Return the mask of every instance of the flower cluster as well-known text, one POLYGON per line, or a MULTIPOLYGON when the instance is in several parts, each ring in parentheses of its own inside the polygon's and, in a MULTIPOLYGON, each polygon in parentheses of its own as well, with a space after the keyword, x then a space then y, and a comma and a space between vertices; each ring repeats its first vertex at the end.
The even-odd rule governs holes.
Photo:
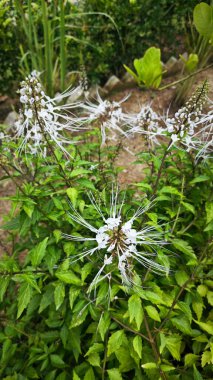
POLYGON ((202 122, 202 110, 207 98, 208 87, 208 83, 204 82, 202 86, 197 88, 195 92, 182 108, 178 110, 173 118, 167 118, 165 121, 165 131, 169 134, 171 138, 171 142, 170 146, 179 142, 187 147, 187 152, 196 146, 196 129, 202 122))
POLYGON ((59 102, 65 97, 69 97, 75 93, 80 89, 76 88, 68 91, 52 99, 45 94, 39 81, 39 75, 35 70, 21 83, 20 96, 20 101, 24 107, 20 110, 19 119, 15 122, 16 133, 16 137, 23 139, 19 148, 20 150, 28 148, 31 153, 35 154, 41 151, 45 156, 46 144, 49 139, 57 144, 62 150, 66 152, 65 148, 63 146, 64 143, 70 143, 70 141, 64 137, 62 135, 63 130, 73 130, 77 124, 77 120, 75 116, 70 114, 70 109, 77 106, 75 104, 59 105, 59 102))
MULTIPOLYGON (((97 100, 98 104, 95 104, 89 101, 86 103, 81 103, 81 107, 84 113, 85 122, 90 124, 93 123, 100 127, 101 131, 102 141, 102 145, 104 145, 106 141, 106 132, 107 130, 113 133, 117 132, 123 134, 121 135, 127 136, 127 134, 122 127, 127 124, 127 115, 122 111, 121 104, 129 97, 126 97, 119 102, 104 100, 100 97, 99 93, 97 93, 97 100)), ((113 140, 113 135, 112 138, 113 140)))
POLYGON ((95 236, 91 237, 82 237, 64 234, 64 237, 74 241, 84 242, 88 241, 93 242, 94 247, 88 250, 84 251, 80 254, 73 257, 73 261, 99 253, 97 259, 101 256, 101 266, 98 271, 89 288, 89 292, 103 279, 110 276, 111 272, 117 268, 123 283, 129 287, 132 283, 135 261, 141 264, 145 267, 149 268, 158 273, 164 273, 168 272, 168 268, 166 268, 150 257, 157 257, 156 247, 160 248, 167 243, 161 239, 162 235, 155 227, 145 225, 138 230, 134 228, 134 222, 143 214, 148 210, 148 206, 143 208, 139 208, 131 218, 126 221, 123 219, 122 212, 124 201, 119 206, 118 201, 118 191, 112 192, 110 210, 108 217, 105 217, 101 209, 92 194, 89 195, 92 204, 102 219, 102 226, 97 228, 92 225, 83 218, 71 204, 72 213, 69 214, 72 220, 89 230, 95 236), (102 273, 105 273, 102 277, 102 273))

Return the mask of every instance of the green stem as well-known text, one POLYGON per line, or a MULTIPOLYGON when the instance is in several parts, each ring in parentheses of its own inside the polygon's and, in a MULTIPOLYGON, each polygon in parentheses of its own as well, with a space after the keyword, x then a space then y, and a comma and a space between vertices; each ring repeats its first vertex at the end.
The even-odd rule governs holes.
POLYGON ((60 77, 61 84, 61 91, 64 91, 65 89, 65 84, 66 66, 66 55, 65 36, 65 24, 64 5, 64 0, 60 0, 60 64, 61 78, 60 77))

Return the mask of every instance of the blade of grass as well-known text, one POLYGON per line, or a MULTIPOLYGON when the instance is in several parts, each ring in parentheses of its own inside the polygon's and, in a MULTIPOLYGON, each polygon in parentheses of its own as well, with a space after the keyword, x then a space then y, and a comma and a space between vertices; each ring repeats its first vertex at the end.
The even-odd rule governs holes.
POLYGON ((65 23, 64 4, 64 0, 60 0, 60 81, 61 91, 63 92, 65 89, 65 84, 66 66, 66 55, 65 36, 65 23))

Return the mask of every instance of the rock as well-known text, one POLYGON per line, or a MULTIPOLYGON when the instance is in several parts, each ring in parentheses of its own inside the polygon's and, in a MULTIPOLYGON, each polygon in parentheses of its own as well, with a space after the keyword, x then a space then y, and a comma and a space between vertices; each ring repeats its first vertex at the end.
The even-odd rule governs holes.
POLYGON ((184 67, 184 60, 186 60, 188 59, 188 55, 186 52, 182 54, 182 60, 181 58, 177 59, 175 57, 171 56, 167 62, 166 61, 165 68, 167 71, 165 74, 165 76, 169 76, 177 73, 182 71, 184 67))
POLYGON ((100 86, 96 84, 94 85, 92 85, 89 89, 88 93, 87 98, 93 99, 97 99, 97 94, 99 94, 103 99, 108 93, 108 91, 107 91, 103 88, 100 86))
POLYGON ((136 84, 136 81, 132 75, 128 72, 127 72, 123 75, 122 80, 122 82, 126 84, 131 85, 131 84, 134 85, 136 84))
POLYGON ((76 101, 84 98, 84 89, 80 87, 79 88, 79 89, 76 93, 75 91, 72 95, 71 94, 67 100, 67 104, 70 104, 76 102, 76 101))
POLYGON ((13 127, 16 120, 17 120, 18 116, 18 115, 15 111, 11 111, 7 116, 5 119, 3 124, 7 125, 9 127, 13 127))
POLYGON ((114 75, 112 75, 108 80, 104 86, 104 90, 105 90, 109 92, 118 88, 122 86, 122 84, 121 80, 114 75))

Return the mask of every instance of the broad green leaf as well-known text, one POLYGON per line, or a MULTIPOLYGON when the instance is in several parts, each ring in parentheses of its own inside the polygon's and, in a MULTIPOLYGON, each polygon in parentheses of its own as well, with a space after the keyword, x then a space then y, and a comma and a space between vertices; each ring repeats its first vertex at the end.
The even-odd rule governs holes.
POLYGON ((77 312, 74 314, 73 314, 71 322, 69 328, 71 329, 75 328, 80 325, 84 322, 87 316, 88 312, 88 308, 86 306, 82 311, 78 312, 77 312))
POLYGON ((213 364, 213 353, 210 351, 205 351, 204 353, 203 351, 201 362, 202 367, 203 367, 207 364, 213 364))
POLYGON ((78 195, 78 190, 75 188, 68 188, 66 191, 66 192, 74 207, 76 206, 77 199, 78 195))
POLYGON ((54 297, 56 308, 56 310, 58 310, 63 302, 65 297, 65 287, 63 283, 59 282, 58 284, 57 282, 56 288, 55 286, 54 297))
POLYGON ((27 283, 25 283, 21 285, 18 292, 18 307, 17 318, 19 318, 23 312, 24 310, 28 305, 30 301, 32 294, 32 290, 31 286, 27 283))
POLYGON ((94 354, 90 354, 87 358, 87 361, 93 366, 101 367, 99 366, 101 366, 100 357, 98 353, 92 353, 94 354))
POLYGON ((104 311, 106 312, 102 313, 100 320, 98 324, 98 330, 101 336, 102 341, 104 341, 104 338, 106 333, 109 328, 111 320, 110 321, 110 316, 108 311, 104 311))
POLYGON ((141 300, 139 296, 135 294, 134 294, 129 298, 128 303, 128 307, 130 318, 130 322, 131 324, 133 320, 135 320, 138 330, 140 329, 141 324, 143 320, 143 310, 141 300))
POLYGON ((182 193, 181 193, 175 188, 171 186, 164 186, 159 192, 159 194, 163 193, 167 193, 177 195, 181 197, 182 199, 182 193))
POLYGON ((126 342, 126 338, 125 335, 124 330, 119 330, 115 332, 113 332, 108 341, 108 348, 107 355, 109 356, 116 351, 121 347, 122 343, 126 342))
POLYGON ((87 356, 93 353, 99 353, 103 351, 104 351, 104 345, 101 343, 94 343, 89 349, 85 355, 86 356, 87 356))
POLYGON ((46 237, 43 241, 38 244, 30 253, 30 255, 31 261, 33 266, 38 266, 41 262, 45 254, 48 240, 50 238, 46 237))
POLYGON ((213 37, 213 7, 203 2, 199 4, 194 8, 193 17, 193 19, 195 26, 197 30, 202 36, 211 40, 213 37))
POLYGON ((211 335, 213 335, 213 323, 209 321, 208 323, 201 322, 194 320, 194 322, 198 324, 202 329, 211 335))
POLYGON ((212 307, 213 305, 213 292, 212 291, 208 291, 207 294, 207 298, 208 302, 212 307))
POLYGON ((195 301, 193 302, 192 303, 192 307, 196 315, 198 320, 200 320, 202 316, 203 311, 203 307, 204 307, 203 303, 198 301, 197 302, 195 301))
POLYGON ((133 340, 133 347, 135 351, 138 355, 141 360, 142 356, 142 338, 140 336, 136 335, 133 340))
POLYGON ((90 171, 82 168, 78 168, 80 169, 75 169, 71 172, 70 177, 71 178, 75 177, 79 175, 90 173, 91 173, 90 171))
POLYGON ((206 222, 207 224, 211 222, 213 219, 213 202, 206 202, 205 209, 206 207, 206 222))
POLYGON ((171 319, 172 324, 179 330, 185 334, 191 335, 192 333, 191 327, 189 321, 186 317, 175 317, 171 319))
POLYGON ((109 378, 109 380, 122 380, 122 376, 118 369, 117 368, 113 368, 108 370, 107 371, 109 378))
POLYGON ((195 354, 189 353, 190 354, 186 354, 184 360, 185 365, 186 367, 189 366, 193 366, 199 358, 199 356, 195 354))
POLYGON ((198 286, 197 289, 198 294, 202 297, 205 297, 208 291, 208 287, 206 285, 202 284, 198 286))
POLYGON ((167 336, 162 333, 160 335, 161 342, 160 349, 160 353, 162 353, 165 347, 168 349, 172 356, 175 360, 180 360, 181 339, 181 338, 182 337, 177 334, 172 334, 174 335, 167 336))
POLYGON ((181 203, 184 207, 184 208, 194 214, 195 214, 195 208, 192 204, 185 202, 182 201, 181 203))
POLYGON ((188 281, 189 277, 187 273, 185 271, 181 270, 182 271, 177 271, 175 274, 175 278, 177 282, 178 285, 181 286, 183 285, 188 281))
POLYGON ((50 354, 50 359, 53 366, 53 367, 60 368, 64 368, 66 365, 62 358, 59 355, 53 354, 51 356, 50 354))
POLYGON ((73 371, 73 380, 81 380, 79 376, 77 375, 75 371, 73 371))
POLYGON ((162 78, 162 72, 161 53, 160 49, 153 47, 149 47, 151 48, 147 49, 144 55, 141 59, 135 59, 134 62, 134 66, 136 70, 139 77, 140 82, 146 84, 144 85, 148 88, 152 87, 153 88, 158 88, 161 82, 162 78))
POLYGON ((83 187, 85 187, 89 189, 94 191, 95 190, 96 190, 94 185, 92 181, 89 180, 84 178, 81 178, 76 181, 83 187))
POLYGON ((55 273, 56 277, 63 282, 67 284, 72 284, 76 286, 80 286, 81 284, 81 279, 79 279, 70 269, 67 271, 62 271, 60 270, 55 273))
POLYGON ((190 180, 190 184, 194 184, 207 181, 210 179, 208 176, 204 175, 201 175, 195 178, 191 181, 190 180))
POLYGON ((145 308, 147 312, 147 313, 151 319, 152 319, 159 322, 161 321, 159 314, 157 310, 154 306, 148 305, 150 306, 146 306, 145 308))
POLYGON ((193 379, 196 380, 203 380, 203 378, 199 371, 197 369, 195 365, 193 365, 193 379))
POLYGON ((133 359, 130 354, 129 348, 127 344, 126 343, 124 348, 122 345, 119 349, 115 351, 115 354, 120 364, 119 368, 120 372, 127 372, 135 368, 135 363, 133 359))
POLYGON ((127 66, 125 64, 123 65, 127 72, 131 75, 132 75, 136 82, 139 84, 139 77, 135 74, 133 70, 132 70, 127 66))
POLYGON ((185 240, 179 239, 174 239, 172 242, 172 243, 176 249, 180 250, 179 251, 184 253, 190 258, 196 259, 196 257, 194 253, 193 249, 185 240))
POLYGON ((154 362, 149 362, 144 364, 141 366, 145 369, 153 369, 157 368, 157 364, 154 362))
POLYGON ((88 369, 83 379, 84 380, 96 380, 95 377, 94 372, 92 368, 92 367, 88 369))
POLYGON ((187 61, 181 54, 180 57, 184 63, 184 68, 190 73, 191 73, 196 70, 199 60, 199 58, 197 54, 193 53, 191 53, 188 58, 187 61))
POLYGON ((169 372, 175 370, 175 367, 171 365, 166 364, 162 364, 161 366, 160 364, 160 368, 165 372, 169 372))
POLYGON ((189 320, 190 324, 192 320, 192 314, 191 310, 189 306, 186 302, 178 301, 177 306, 182 310, 189 320))

